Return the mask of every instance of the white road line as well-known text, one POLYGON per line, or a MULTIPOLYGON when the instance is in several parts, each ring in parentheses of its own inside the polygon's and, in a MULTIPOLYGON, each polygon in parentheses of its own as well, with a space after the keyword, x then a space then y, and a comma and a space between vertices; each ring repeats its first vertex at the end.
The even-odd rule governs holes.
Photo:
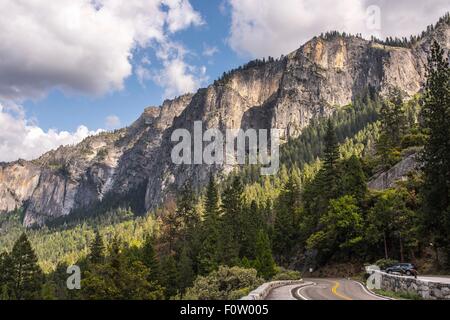
POLYGON ((355 282, 362 287, 362 288, 368 295, 384 300, 391 300, 391 299, 377 295, 368 290, 363 284, 357 281, 352 280, 355 282))
POLYGON ((297 294, 301 299, 306 300, 311 300, 309 299, 300 293, 302 290, 308 287, 318 285, 315 283, 309 283, 311 284, 307 284, 299 288, 298 287, 297 294))

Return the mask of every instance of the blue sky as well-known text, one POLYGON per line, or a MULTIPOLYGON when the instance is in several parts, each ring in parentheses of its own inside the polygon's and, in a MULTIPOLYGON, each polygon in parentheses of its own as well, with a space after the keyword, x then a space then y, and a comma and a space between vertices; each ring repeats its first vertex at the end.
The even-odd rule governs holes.
MULTIPOLYGON (((122 126, 126 126, 136 120, 146 106, 160 106, 164 99, 164 89, 151 81, 147 81, 144 86, 139 83, 137 76, 134 74, 125 80, 125 86, 123 90, 111 92, 99 97, 82 94, 66 94, 57 89, 52 90, 48 96, 42 99, 29 100, 24 103, 27 117, 36 119, 40 127, 45 130, 52 128, 62 130, 75 131, 81 123, 92 129, 105 128, 105 119, 112 114, 119 117, 122 126)), ((206 66, 208 82, 204 82, 205 85, 217 78, 225 71, 245 63, 248 57, 237 54, 226 43, 229 34, 230 22, 229 13, 219 9, 222 3, 217 1, 194 0, 190 3, 201 15, 205 21, 204 25, 190 28, 176 34, 173 39, 182 43, 193 53, 186 58, 190 64, 198 66, 206 66), (215 47, 219 50, 211 57, 204 57, 202 54, 206 47, 215 47)), ((137 60, 144 55, 148 56, 152 62, 152 67, 161 68, 161 62, 156 59, 152 47, 135 53, 137 60)))
POLYGON ((315 35, 331 30, 359 33, 366 37, 408 36, 420 32, 450 10, 449 0, 339 0, 106 0, 39 0, 19 2, 15 0, 1 0, 0 12, 8 12, 0 21, 0 161, 13 161, 20 158, 32 159, 60 145, 77 143, 90 134, 132 124, 147 106, 159 106, 165 98, 172 98, 183 93, 192 92, 211 83, 223 73, 252 59, 267 56, 277 57, 295 50, 315 35))

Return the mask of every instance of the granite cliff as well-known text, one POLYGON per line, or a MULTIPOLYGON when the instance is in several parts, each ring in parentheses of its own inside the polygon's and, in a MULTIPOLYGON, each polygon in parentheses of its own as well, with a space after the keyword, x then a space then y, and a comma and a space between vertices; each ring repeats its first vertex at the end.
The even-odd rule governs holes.
POLYGON ((425 80, 425 65, 430 44, 435 39, 446 49, 450 49, 450 25, 444 21, 410 47, 394 47, 352 36, 334 35, 316 37, 297 50, 279 59, 250 64, 231 72, 213 84, 195 93, 164 102, 162 106, 147 108, 138 120, 127 128, 90 137, 77 145, 62 147, 46 154, 35 160, 0 164, 0 215, 24 206, 24 222, 26 226, 41 225, 50 220, 83 210, 89 215, 89 210, 106 199, 124 199, 134 196, 144 211, 158 206, 169 194, 175 192, 188 178, 196 186, 204 185, 211 171, 220 174, 229 172, 232 168, 224 166, 211 167, 206 165, 178 166, 173 164, 170 157, 173 143, 169 140, 173 131, 180 128, 192 130, 194 121, 202 121, 204 130, 211 128, 253 128, 257 129, 277 128, 282 130, 282 140, 298 136, 313 118, 330 115, 335 108, 350 104, 354 98, 371 89, 383 95, 395 86, 409 96, 419 92, 425 80))

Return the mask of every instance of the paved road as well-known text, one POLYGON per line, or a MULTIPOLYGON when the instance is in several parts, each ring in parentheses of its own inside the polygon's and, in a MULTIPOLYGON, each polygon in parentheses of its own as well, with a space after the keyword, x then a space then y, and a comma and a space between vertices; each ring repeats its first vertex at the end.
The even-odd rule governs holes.
POLYGON ((275 289, 271 292, 267 298, 267 300, 291 300, 295 299, 306 300, 386 300, 368 292, 362 285, 355 281, 346 279, 305 279, 305 284, 302 286, 287 286, 275 289), (294 292, 296 297, 292 296, 292 292, 294 292))
POLYGON ((297 300, 292 294, 292 290, 298 289, 299 285, 300 284, 295 284, 297 285, 293 285, 285 286, 273 289, 266 298, 266 300, 297 300))

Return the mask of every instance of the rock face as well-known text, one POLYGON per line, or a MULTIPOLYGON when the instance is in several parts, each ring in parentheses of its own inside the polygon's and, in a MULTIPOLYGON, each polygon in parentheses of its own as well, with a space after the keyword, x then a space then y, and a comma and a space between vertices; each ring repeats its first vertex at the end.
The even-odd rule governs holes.
POLYGON ((450 49, 450 27, 444 21, 411 48, 402 48, 385 46, 356 37, 346 36, 316 37, 294 52, 278 60, 254 64, 236 70, 207 88, 201 89, 194 95, 186 95, 163 103, 161 107, 147 108, 138 120, 128 128, 88 138, 76 146, 62 147, 46 154, 34 161, 22 161, 0 165, 0 212, 7 212, 25 206, 25 226, 40 225, 51 219, 68 215, 75 210, 89 209, 101 200, 125 198, 129 195, 141 196, 142 206, 147 210, 155 207, 189 179, 197 186, 202 186, 207 180, 210 172, 227 173, 233 168, 225 166, 187 165, 177 166, 171 162, 171 152, 174 145, 170 138, 175 129, 186 129, 192 132, 194 121, 202 121, 204 130, 211 128, 247 128, 264 129, 277 128, 282 130, 282 139, 298 136, 314 117, 331 115, 335 107, 349 105, 353 98, 363 94, 369 89, 385 94, 392 87, 397 87, 410 95, 417 93, 425 81, 425 65, 431 41, 435 39, 446 49, 450 49))
POLYGON ((380 273, 381 279, 381 289, 394 292, 415 294, 426 300, 450 300, 450 283, 445 283, 439 282, 439 279, 431 281, 432 280, 424 280, 416 279, 412 277, 408 277, 383 273, 380 273))
POLYGON ((370 180, 368 184, 368 188, 374 190, 385 190, 394 187, 397 182, 403 181, 407 178, 408 174, 415 170, 419 168, 420 164, 417 158, 418 156, 416 153, 407 157, 393 167, 387 171, 380 174, 374 177, 370 180))

